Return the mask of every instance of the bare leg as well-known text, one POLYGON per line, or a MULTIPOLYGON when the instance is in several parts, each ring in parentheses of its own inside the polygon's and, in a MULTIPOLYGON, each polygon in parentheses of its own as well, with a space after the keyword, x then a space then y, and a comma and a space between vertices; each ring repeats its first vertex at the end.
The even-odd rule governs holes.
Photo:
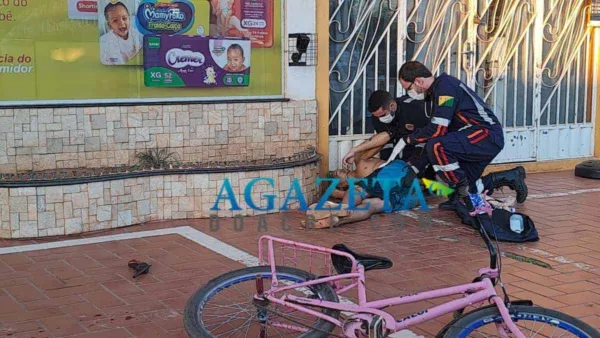
MULTIPOLYGON (((352 188, 354 189, 353 200, 352 206, 356 206, 362 203, 363 199, 361 196, 363 189, 359 187, 356 186, 352 188)), ((342 200, 342 204, 350 206, 350 190, 348 190, 345 194, 342 200)))
POLYGON ((363 198, 361 196, 362 188, 356 186, 352 188, 354 192, 353 197, 354 203, 350 205, 349 203, 350 197, 350 189, 343 194, 343 198, 341 204, 341 208, 339 204, 331 202, 326 202, 322 209, 326 210, 316 210, 317 203, 310 206, 307 212, 307 216, 311 216, 318 220, 329 218, 333 215, 337 217, 347 217, 351 215, 350 206, 354 209, 363 202, 363 198))
POLYGON ((362 204, 359 205, 355 208, 360 209, 369 208, 368 210, 360 211, 350 211, 349 215, 345 217, 334 216, 323 219, 316 222, 315 227, 318 228, 326 228, 338 226, 346 224, 358 222, 366 220, 370 218, 374 214, 383 212, 384 208, 384 203, 382 199, 376 198, 369 198, 364 200, 362 204))

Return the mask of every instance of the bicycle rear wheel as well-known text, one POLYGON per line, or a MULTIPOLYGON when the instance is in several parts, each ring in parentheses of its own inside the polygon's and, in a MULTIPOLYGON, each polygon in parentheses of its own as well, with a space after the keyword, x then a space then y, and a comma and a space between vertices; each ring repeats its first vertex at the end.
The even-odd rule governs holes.
MULTIPOLYGON (((600 338, 600 332, 589 325, 578 319, 557 311, 538 307, 519 305, 513 305, 512 308, 517 311, 511 315, 512 320, 526 337, 571 337, 600 338)), ((496 324, 503 324, 504 321, 497 307, 493 306, 474 311, 457 320, 455 323, 450 326, 444 336, 448 338, 481 337, 500 337, 496 324)), ((510 338, 514 336, 505 327, 505 329, 510 338)))
MULTIPOLYGON (((194 294, 187 303, 184 313, 184 326, 189 336, 193 338, 224 337, 260 337, 261 329, 265 332, 267 337, 291 337, 314 338, 326 337, 336 326, 325 320, 276 304, 268 304, 258 308, 252 299, 256 293, 256 280, 258 275, 263 276, 265 292, 269 289, 272 275, 270 266, 261 266, 241 269, 227 273, 212 280, 194 294), (300 332, 292 330, 285 325, 305 328, 307 332, 300 332)), ((307 298, 313 297, 332 302, 339 302, 337 295, 331 286, 322 284, 284 292, 307 298)), ((278 281, 296 283, 304 282, 316 278, 311 273, 288 267, 276 267, 278 281)), ((312 308, 314 310, 337 319, 340 311, 326 309, 312 308)))

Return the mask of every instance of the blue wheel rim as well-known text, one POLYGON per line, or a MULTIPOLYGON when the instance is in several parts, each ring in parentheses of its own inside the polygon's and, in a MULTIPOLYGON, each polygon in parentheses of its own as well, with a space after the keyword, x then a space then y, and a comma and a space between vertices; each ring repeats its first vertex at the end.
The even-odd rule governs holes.
MULTIPOLYGON (((208 295, 204 300, 205 301, 209 300, 216 294, 224 289, 236 284, 247 281, 255 279, 257 274, 253 273, 252 275, 244 276, 226 281, 218 285, 218 287, 211 291, 208 295)), ((283 280, 290 281, 298 283, 304 282, 305 281, 296 277, 288 275, 284 273, 276 273, 278 280, 283 280)), ((263 277, 271 279, 273 273, 260 273, 263 277)))
MULTIPOLYGON (((589 337, 587 334, 580 329, 568 323, 549 316, 545 316, 537 314, 525 313, 520 313, 515 315, 511 315, 511 317, 516 324, 519 320, 534 321, 542 323, 550 324, 567 331, 582 338, 589 337)), ((467 326, 463 332, 458 336, 461 338, 465 338, 469 334, 483 326, 490 323, 500 323, 504 321, 501 315, 497 315, 492 318, 484 318, 476 321, 467 326)))

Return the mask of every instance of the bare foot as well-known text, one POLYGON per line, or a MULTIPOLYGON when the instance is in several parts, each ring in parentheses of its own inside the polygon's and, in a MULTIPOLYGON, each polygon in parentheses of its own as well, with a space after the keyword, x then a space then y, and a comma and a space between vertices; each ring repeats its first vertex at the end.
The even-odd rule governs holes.
POLYGON ((333 217, 329 217, 324 219, 322 219, 315 223, 315 229, 324 229, 332 227, 335 227, 340 221, 340 217, 334 216, 333 217))
POLYGON ((310 206, 307 212, 307 216, 314 216, 315 219, 318 220, 326 218, 333 214, 333 215, 343 217, 347 216, 349 213, 347 205, 343 204, 341 205, 341 209, 335 210, 326 210, 331 209, 338 208, 339 204, 330 201, 326 201, 320 209, 324 210, 314 210, 318 204, 316 203, 310 206))
POLYGON ((340 223, 342 218, 334 215, 329 215, 328 217, 320 220, 312 219, 308 220, 309 224, 307 226, 307 220, 302 220, 300 228, 305 229, 325 229, 336 226, 340 223))

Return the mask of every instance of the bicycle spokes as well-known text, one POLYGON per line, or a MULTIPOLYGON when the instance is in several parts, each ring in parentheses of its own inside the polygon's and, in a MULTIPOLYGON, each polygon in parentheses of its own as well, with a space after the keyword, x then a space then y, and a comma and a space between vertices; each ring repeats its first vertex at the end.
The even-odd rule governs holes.
POLYGON ((256 280, 256 289, 257 293, 256 297, 260 299, 255 299, 255 303, 257 306, 257 319, 261 324, 260 338, 266 338, 266 327, 268 318, 267 313, 265 306, 267 305, 267 301, 263 299, 264 293, 264 283, 262 275, 257 275, 256 280))
MULTIPOLYGON (((200 318, 209 333, 216 337, 289 337, 298 336, 314 328, 316 319, 305 313, 269 301, 266 296, 271 280, 268 276, 256 275, 253 280, 248 280, 240 282, 222 289, 207 302, 200 318)), ((294 290, 286 291, 286 294, 294 294, 305 297, 307 291, 312 292, 307 288, 302 288, 302 291, 294 290)), ((314 294, 310 297, 319 297, 314 294)))

